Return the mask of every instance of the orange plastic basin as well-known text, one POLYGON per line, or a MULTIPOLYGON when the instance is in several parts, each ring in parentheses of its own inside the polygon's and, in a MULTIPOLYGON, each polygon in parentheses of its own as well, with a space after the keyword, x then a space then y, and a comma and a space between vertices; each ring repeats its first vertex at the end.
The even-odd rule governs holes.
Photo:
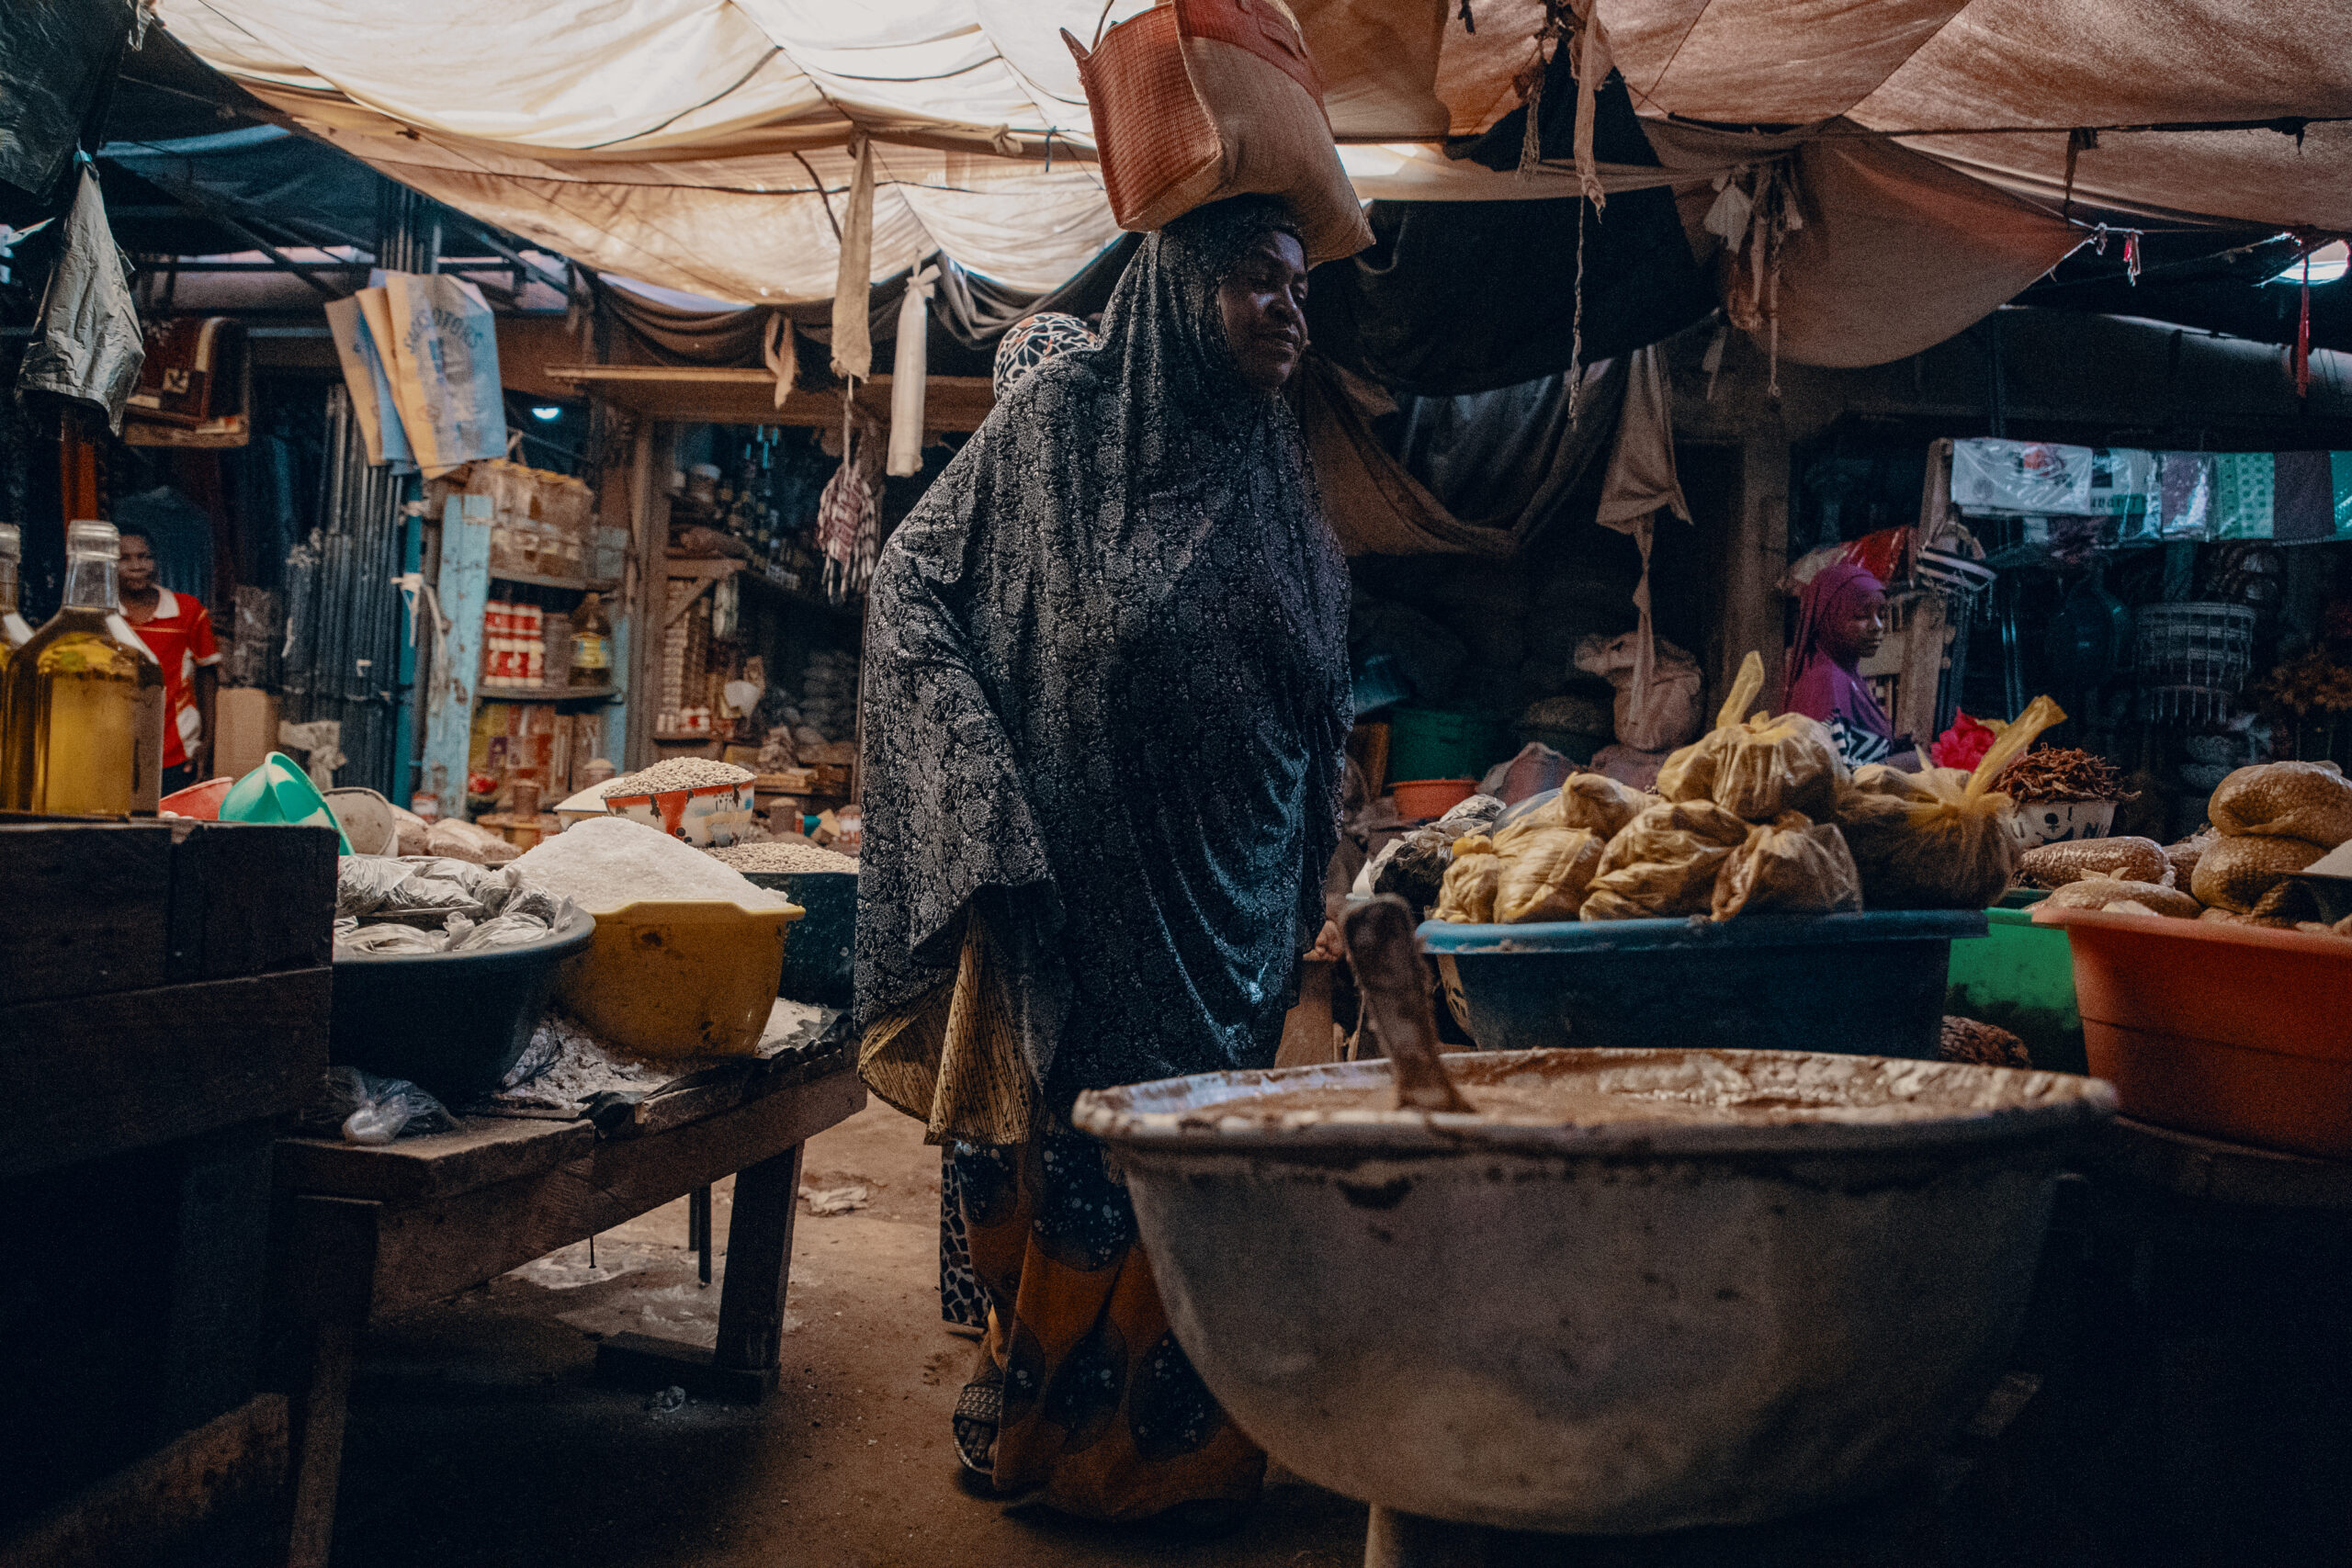
POLYGON ((2352 1159, 2352 940, 2287 931, 2079 909, 2050 909, 2045 904, 2034 913, 2036 923, 2064 927, 2068 934, 2090 1073, 2115 1085, 2122 1116, 2239 1143, 2327 1158, 2352 1159))
POLYGON ((1407 822, 1439 817, 1475 795, 1477 781, 1463 778, 1399 782, 1391 786, 1398 818, 1407 822))

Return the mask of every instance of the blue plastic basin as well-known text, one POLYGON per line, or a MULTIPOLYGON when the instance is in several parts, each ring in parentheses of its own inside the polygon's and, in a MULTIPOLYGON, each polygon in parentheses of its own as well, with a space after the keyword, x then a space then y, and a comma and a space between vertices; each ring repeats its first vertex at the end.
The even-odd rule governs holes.
POLYGON ((1936 1055, 1953 940, 1984 936, 1989 923, 1983 910, 1894 910, 1854 914, 1742 916, 1719 924, 1705 919, 1470 925, 1430 921, 1419 928, 1420 948, 1437 958, 1464 1025, 1483 1050, 1515 1050, 1566 1046, 1811 1050, 1928 1059, 1936 1055))

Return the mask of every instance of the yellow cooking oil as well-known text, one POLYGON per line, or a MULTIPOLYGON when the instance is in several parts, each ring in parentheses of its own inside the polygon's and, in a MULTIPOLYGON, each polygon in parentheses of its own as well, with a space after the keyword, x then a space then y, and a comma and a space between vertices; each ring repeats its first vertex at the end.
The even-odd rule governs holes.
POLYGON ((68 570, 63 607, 12 655, 0 673, 0 807, 44 815, 154 815, 160 791, 164 703, 164 675, 159 663, 119 612, 115 581, 117 532, 104 523, 75 522, 68 529, 68 570))

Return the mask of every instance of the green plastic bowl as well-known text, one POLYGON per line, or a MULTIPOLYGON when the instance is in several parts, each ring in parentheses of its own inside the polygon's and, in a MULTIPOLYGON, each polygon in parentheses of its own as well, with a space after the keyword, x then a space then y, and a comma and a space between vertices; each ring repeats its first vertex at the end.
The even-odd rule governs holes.
POLYGON ((1948 978, 1947 1012, 2009 1029, 2022 1039, 2037 1068, 2081 1074, 2087 1070, 2083 1029, 2075 992, 2073 959, 2062 930, 2033 925, 2030 907, 2047 895, 2013 892, 1986 912, 1989 932, 1986 941, 1952 944, 1948 978))
POLYGON ((302 767, 283 754, 272 751, 261 765, 237 781, 223 798, 219 810, 220 820, 267 824, 326 826, 337 831, 341 855, 353 854, 353 849, 338 820, 302 767))

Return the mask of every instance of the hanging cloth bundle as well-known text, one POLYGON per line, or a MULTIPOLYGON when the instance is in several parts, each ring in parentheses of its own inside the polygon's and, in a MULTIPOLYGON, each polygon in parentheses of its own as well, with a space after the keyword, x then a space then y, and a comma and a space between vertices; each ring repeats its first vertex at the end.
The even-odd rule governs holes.
POLYGON ((1724 300, 1727 318, 1743 331, 1767 337, 1770 360, 1769 392, 1778 397, 1779 287, 1782 254, 1790 235, 1804 227, 1792 158, 1781 158, 1737 169, 1718 176, 1718 195, 1703 220, 1703 228, 1724 241, 1724 300))

